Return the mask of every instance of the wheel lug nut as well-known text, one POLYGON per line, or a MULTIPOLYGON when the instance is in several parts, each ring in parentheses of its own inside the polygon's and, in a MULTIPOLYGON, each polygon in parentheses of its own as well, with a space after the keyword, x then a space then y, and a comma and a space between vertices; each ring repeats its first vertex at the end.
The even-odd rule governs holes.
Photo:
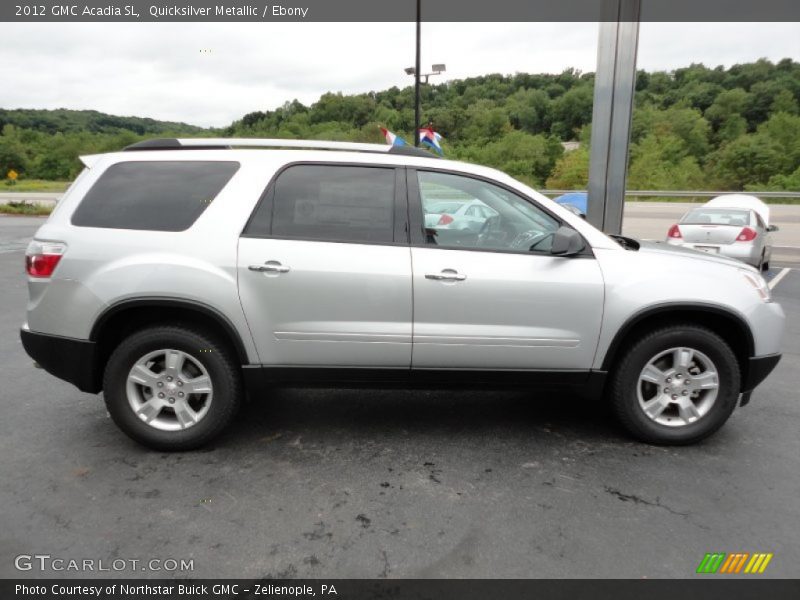
POLYGON ((178 379, 177 385, 179 386, 183 386, 183 381, 179 380, 178 379))
POLYGON ((675 400, 677 400, 678 396, 676 395, 672 395, 672 399, 675 400))
POLYGON ((664 393, 665 393, 669 394, 670 392, 670 388, 664 388, 664 393))
POLYGON ((159 381, 157 384, 158 387, 163 387, 163 382, 159 381))
POLYGON ((669 383, 672 381, 671 377, 667 377, 669 378, 666 378, 666 382, 669 383))
POLYGON ((170 382, 174 379, 170 376, 167 376, 167 381, 170 382))
POLYGON ((163 399, 165 396, 163 392, 160 392, 158 395, 158 397, 163 399))
POLYGON ((181 390, 181 392, 179 392, 178 396, 182 398, 183 396, 184 398, 184 394, 181 390))
POLYGON ((170 397, 169 399, 169 403, 172 404, 174 404, 175 400, 173 397, 170 397))
POLYGON ((676 379, 680 379, 681 377, 681 375, 679 374, 677 374, 675 375, 676 379))
POLYGON ((689 391, 688 393, 688 390, 685 390, 681 393, 685 396, 688 395, 689 391))

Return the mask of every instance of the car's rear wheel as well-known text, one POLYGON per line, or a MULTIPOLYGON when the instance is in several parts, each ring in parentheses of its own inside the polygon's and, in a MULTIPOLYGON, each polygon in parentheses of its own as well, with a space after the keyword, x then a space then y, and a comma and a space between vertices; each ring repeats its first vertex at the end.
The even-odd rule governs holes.
POLYGON ((128 337, 114 350, 105 368, 104 391, 106 405, 113 420, 129 437, 153 449, 165 451, 188 450, 202 446, 218 435, 232 420, 240 403, 241 391, 240 377, 234 361, 223 344, 200 331, 182 327, 163 326, 146 329, 128 337))
POLYGON ((610 398, 614 411, 622 424, 632 435, 645 442, 657 444, 688 444, 696 442, 714 433, 728 420, 736 405, 740 388, 740 372, 737 360, 729 345, 717 334, 705 328, 691 324, 681 324, 666 327, 645 335, 634 342, 621 359, 611 378, 610 398))

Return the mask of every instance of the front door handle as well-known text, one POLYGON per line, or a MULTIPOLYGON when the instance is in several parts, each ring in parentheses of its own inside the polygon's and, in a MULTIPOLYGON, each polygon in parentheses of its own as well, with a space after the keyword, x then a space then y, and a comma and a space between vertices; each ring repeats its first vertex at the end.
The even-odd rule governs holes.
POLYGON ((468 277, 464 274, 459 274, 456 270, 452 269, 444 269, 439 273, 431 273, 425 274, 425 278, 427 279, 443 281, 463 281, 468 277))
POLYGON ((284 266, 278 261, 268 261, 261 265, 250 265, 248 268, 249 270, 259 272, 267 272, 286 273, 290 271, 290 267, 284 266))

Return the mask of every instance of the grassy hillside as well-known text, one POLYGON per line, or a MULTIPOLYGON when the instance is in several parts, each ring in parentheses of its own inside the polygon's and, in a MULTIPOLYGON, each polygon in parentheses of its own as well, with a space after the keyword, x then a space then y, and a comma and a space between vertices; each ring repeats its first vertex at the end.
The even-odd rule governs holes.
MULTIPOLYGON (((628 182, 630 189, 753 189, 800 190, 800 63, 786 58, 777 63, 761 60, 728 68, 695 64, 670 72, 639 72, 637 79, 628 182)), ((532 185, 561 189, 585 188, 588 176, 594 74, 568 70, 559 74, 489 75, 422 87, 423 116, 444 136, 445 156, 495 166, 532 185), (573 140, 581 141, 579 149, 565 152, 562 143, 573 140)), ((213 133, 181 123, 168 123, 132 117, 116 117, 92 111, 0 111, 0 177, 11 167, 21 174, 21 179, 63 180, 73 177, 80 169, 78 154, 116 150, 145 137, 207 135, 213 133)), ((354 95, 327 92, 309 107, 293 100, 274 110, 258 110, 244 116, 222 131, 224 135, 384 142, 379 129, 382 125, 411 141, 415 129, 412 86, 354 95)))
POLYGON ((82 132, 113 134, 123 131, 131 132, 137 135, 162 135, 166 133, 178 133, 186 135, 195 135, 203 133, 206 129, 184 123, 160 121, 148 118, 115 116, 92 110, 74 110, 62 109, 50 110, 28 109, 15 109, 9 110, 0 108, 0 131, 6 125, 11 125, 17 128, 36 131, 48 134, 82 132))

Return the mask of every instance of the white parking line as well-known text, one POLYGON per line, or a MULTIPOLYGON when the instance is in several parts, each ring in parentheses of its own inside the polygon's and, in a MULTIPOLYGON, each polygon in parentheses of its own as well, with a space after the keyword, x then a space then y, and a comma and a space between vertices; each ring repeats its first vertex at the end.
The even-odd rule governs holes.
POLYGON ((782 269, 781 272, 776 275, 768 284, 770 289, 774 289, 777 284, 786 276, 791 269, 787 267, 782 269))

